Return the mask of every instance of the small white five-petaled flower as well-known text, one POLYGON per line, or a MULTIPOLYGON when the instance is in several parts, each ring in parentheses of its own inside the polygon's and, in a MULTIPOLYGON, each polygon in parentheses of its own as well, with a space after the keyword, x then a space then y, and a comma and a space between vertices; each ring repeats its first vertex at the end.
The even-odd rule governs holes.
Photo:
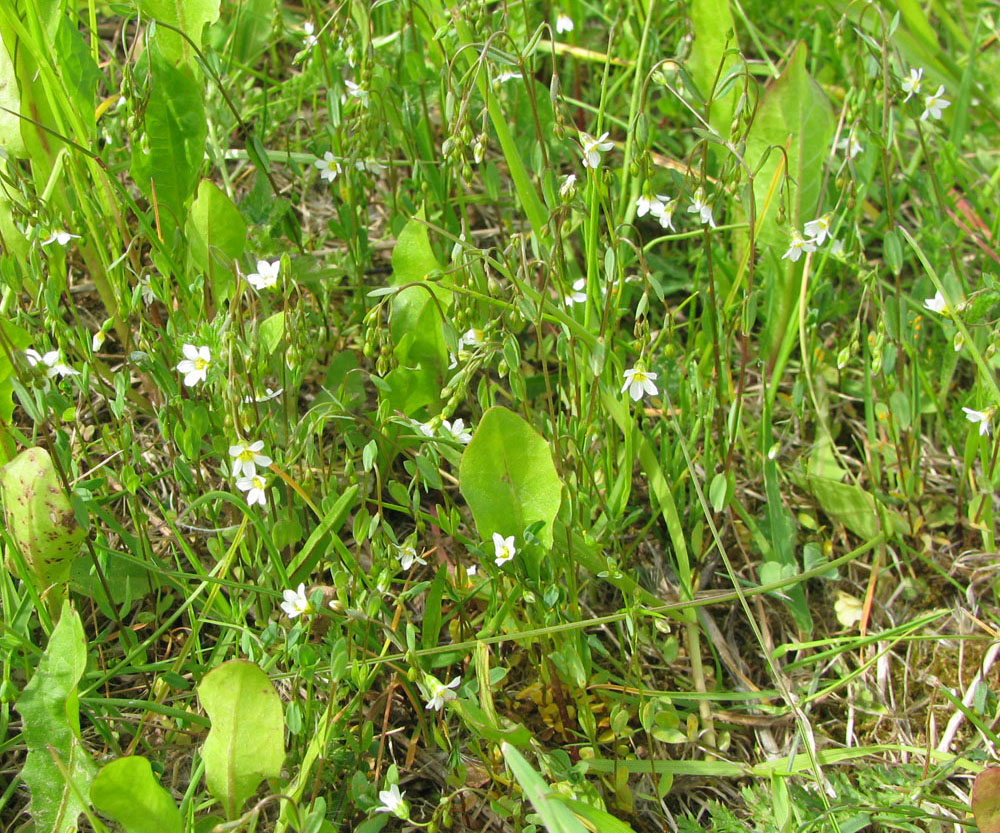
POLYGON ((903 91, 907 93, 904 102, 909 100, 913 95, 921 93, 923 69, 910 67, 908 76, 904 78, 901 84, 903 91))
POLYGON ((307 49, 309 49, 316 45, 317 41, 314 24, 310 21, 306 21, 303 25, 303 32, 305 36, 303 45, 307 49))
POLYGON ((464 420, 460 418, 453 423, 446 420, 442 420, 442 427, 457 441, 462 444, 467 444, 471 442, 472 436, 469 432, 465 431, 464 420))
POLYGON ((654 381, 659 377, 657 373, 648 371, 640 367, 624 370, 624 377, 625 381, 621 389, 622 394, 627 390, 633 401, 639 401, 644 394, 656 395, 658 391, 654 381))
POLYGON ((794 262, 798 261, 801 256, 804 252, 816 252, 816 244, 814 240, 804 238, 797 230, 793 230, 793 235, 791 243, 781 259, 788 259, 794 262))
POLYGON ((676 205, 675 199, 665 197, 662 195, 658 195, 658 199, 663 200, 662 207, 657 215, 656 214, 662 228, 666 229, 675 230, 673 224, 673 216, 676 205))
POLYGON ((42 355, 32 348, 28 348, 24 352, 30 366, 34 366, 41 363, 48 367, 47 378, 52 378, 57 375, 61 377, 80 375, 78 371, 59 361, 60 357, 58 350, 49 351, 42 355))
POLYGON ((250 444, 238 443, 229 447, 229 454, 234 458, 232 475, 238 478, 241 474, 250 479, 257 474, 256 466, 267 467, 273 463, 272 459, 261 453, 264 446, 263 441, 258 440, 250 444))
POLYGON ((346 79, 344 83, 349 96, 359 101, 365 107, 369 107, 369 93, 362 87, 350 79, 346 79))
POLYGON ((849 159, 853 159, 863 151, 863 147, 857 137, 855 129, 853 127, 846 137, 838 142, 837 148, 846 152, 849 159))
POLYGON ((184 344, 182 348, 184 359, 177 364, 176 369, 185 375, 184 380, 184 385, 190 387, 207 378, 207 370, 211 361, 211 354, 208 346, 197 347, 191 344, 184 344))
POLYGON ((979 424, 979 436, 988 435, 990 430, 989 426, 991 415, 990 411, 985 412, 963 407, 963 411, 970 422, 979 424))
POLYGON ((256 504, 263 506, 266 504, 266 482, 262 476, 258 475, 240 478, 236 482, 237 488, 247 493, 246 498, 248 505, 252 506, 256 504))
POLYGON ((286 589, 283 592, 283 600, 279 606, 291 620, 303 614, 312 613, 312 608, 309 599, 305 591, 305 584, 301 582, 296 590, 286 589))
POLYGON ((425 679, 425 685, 430 696, 427 703, 426 708, 437 711, 441 711, 446 703, 457 698, 456 690, 462 681, 460 677, 453 678, 447 685, 443 684, 435 677, 427 675, 425 679))
POLYGON ((423 565, 427 563, 424 559, 417 555, 415 548, 411 545, 398 545, 397 550, 398 558, 402 569, 408 571, 416 563, 423 565))
POLYGON ((936 92, 925 97, 925 108, 921 116, 921 120, 925 122, 928 118, 941 119, 943 109, 949 107, 951 102, 943 98, 945 90, 944 85, 940 85, 936 92))
POLYGON ((557 34, 562 34, 573 31, 575 27, 574 21, 567 15, 563 13, 559 13, 556 18, 555 29, 557 34))
POLYGON ((688 209, 688 213, 698 213, 702 224, 707 224, 712 228, 716 228, 711 206, 705 202, 703 189, 698 188, 692 198, 692 202, 688 209))
POLYGON ((925 308, 933 312, 940 313, 944 313, 948 307, 947 302, 943 295, 940 291, 937 291, 932 298, 925 299, 924 304, 925 308))
POLYGON ((570 174, 565 176, 559 190, 560 197, 567 200, 572 198, 576 191, 576 187, 575 183, 577 178, 575 174, 570 174))
POLYGON ((384 812, 391 813, 402 819, 409 818, 409 812, 406 803, 403 799, 405 792, 399 790, 398 784, 391 784, 389 789, 380 791, 378 796, 381 806, 376 808, 376 812, 384 812))
POLYGON ((655 217, 659 217, 663 211, 666 203, 669 202, 669 198, 663 195, 658 195, 650 196, 645 194, 636 200, 636 215, 643 218, 647 213, 655 217))
POLYGON ((585 132, 579 131, 579 140, 583 153, 583 166, 596 169, 601 165, 601 154, 612 149, 614 146, 613 142, 606 141, 609 134, 606 132, 596 139, 585 132))
POLYGON ((587 295, 585 290, 586 286, 586 278, 581 278, 572 283, 572 291, 563 298, 567 306, 572 306, 577 303, 584 303, 587 299, 587 295))
POLYGON ((806 223, 804 227, 805 235, 810 238, 812 243, 817 247, 822 245, 830 234, 832 219, 832 211, 816 219, 806 223))
POLYGON ((517 552, 514 541, 514 535, 506 537, 495 531, 492 536, 495 550, 495 565, 501 566, 514 558, 517 552))
POLYGON ((257 271, 247 275, 246 280, 258 291, 274 286, 276 284, 280 270, 280 260, 269 262, 265 260, 258 260, 256 264, 257 271))
POLYGON ((54 230, 49 238, 41 242, 40 246, 45 246, 55 241, 59 246, 66 246, 71 239, 80 239, 80 235, 72 234, 62 230, 54 230))
POLYGON ((326 151, 322 158, 318 159, 314 162, 314 166, 320 170, 321 178, 332 183, 341 172, 341 168, 339 162, 330 151, 326 151))

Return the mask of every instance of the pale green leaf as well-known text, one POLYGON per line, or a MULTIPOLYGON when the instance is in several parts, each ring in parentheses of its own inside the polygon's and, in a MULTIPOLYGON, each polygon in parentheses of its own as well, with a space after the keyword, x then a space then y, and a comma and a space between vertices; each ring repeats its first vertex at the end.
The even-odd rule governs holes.
POLYGON ((255 793, 262 779, 278 777, 284 757, 284 724, 280 699, 266 674, 255 664, 238 659, 220 665, 204 677, 198 688, 199 701, 213 723, 202 750, 207 785, 212 795, 222 803, 227 818, 233 819, 238 816, 244 803, 255 793))
POLYGON ((260 344, 265 354, 269 356, 273 353, 280 343, 283 337, 285 329, 285 316, 284 311, 278 311, 267 318, 260 324, 259 333, 260 344))
POLYGON ((588 833, 587 829, 572 811, 564 804, 549 797, 551 790, 542 777, 537 773, 523 756, 514 746, 506 742, 501 744, 501 750, 507 764, 528 800, 535 810, 549 833, 588 833))
POLYGON ((244 252, 247 236, 247 227, 240 212, 225 193, 211 181, 203 179, 199 184, 197 194, 187 220, 186 233, 192 263, 207 277, 211 284, 215 303, 219 305, 232 296, 234 287, 234 275, 233 264, 244 252))
MULTIPOLYGON (((136 0, 141 13, 146 18, 164 22, 180 30, 198 47, 201 46, 204 26, 218 20, 220 8, 220 0, 136 0)), ((194 56, 194 51, 190 43, 180 34, 165 27, 158 27, 156 36, 163 54, 173 64, 191 61, 194 56)))
POLYGON ((169 792, 161 786, 153 774, 150 762, 143 757, 131 756, 112 761, 103 767, 93 782, 90 794, 93 805, 101 812, 109 816, 121 825, 127 833, 182 833, 184 826, 182 817, 169 792))
POLYGON ((29 751, 21 775, 31 792, 31 813, 36 833, 67 833, 77 830, 77 819, 87 806, 84 802, 97 767, 80 742, 77 686, 86 668, 87 646, 80 617, 67 600, 63 605, 62 613, 34 674, 15 705, 23 720, 21 740, 29 751), (62 764, 69 777, 69 782, 56 760, 62 764))
POLYGON ((552 545, 552 525, 561 501, 561 486, 548 442, 518 415, 502 407, 493 407, 484 414, 471 442, 463 454, 459 468, 460 488, 473 514, 480 538, 488 541, 494 533, 520 537, 527 526, 537 521, 545 522, 537 536, 547 549, 552 545))
POLYGON ((166 238, 178 226, 183 225, 187 203, 197 184, 204 156, 207 127, 202 98, 202 88, 186 70, 176 68, 160 54, 158 49, 152 47, 150 95, 145 111, 145 141, 133 140, 130 173, 138 188, 150 202, 156 204, 161 227, 166 238))

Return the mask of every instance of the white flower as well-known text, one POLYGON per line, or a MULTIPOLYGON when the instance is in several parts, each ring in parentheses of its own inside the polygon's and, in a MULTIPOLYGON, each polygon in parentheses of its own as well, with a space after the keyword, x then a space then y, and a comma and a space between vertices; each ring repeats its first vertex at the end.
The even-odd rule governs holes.
POLYGON ((676 201, 671 198, 667 198, 661 195, 657 197, 663 201, 662 208, 657 216, 661 226, 665 229, 675 230, 673 224, 673 216, 676 205, 676 201))
POLYGON ((462 444, 468 444, 472 439, 472 435, 468 432, 464 430, 464 422, 462 418, 456 420, 452 423, 447 420, 442 420, 442 427, 456 440, 462 444))
POLYGON ((586 282, 586 278, 581 278, 572 283, 572 291, 564 297, 564 301, 568 307, 578 303, 584 303, 587 299, 587 295, 585 290, 586 282))
POLYGON ((577 178, 575 174, 570 174, 565 176, 559 190, 559 194, 562 199, 570 199, 575 195, 576 189, 575 183, 577 178))
POLYGON ((333 182, 341 172, 341 168, 339 163, 331 152, 327 151, 321 159, 317 159, 314 163, 315 167, 320 170, 322 179, 333 182))
POLYGON ((912 95, 921 93, 923 69, 910 67, 909 74, 901 83, 903 91, 907 93, 904 102, 909 100, 912 95))
POLYGON ((430 695, 426 708, 438 711, 442 710, 446 702, 457 699, 457 695, 455 691, 461 683, 461 677, 455 677, 446 685, 443 684, 436 678, 427 674, 424 681, 430 695))
POLYGON ((494 87, 497 87, 511 80, 520 79, 524 76, 519 72, 505 71, 496 76, 493 80, 494 87))
POLYGON ((380 791, 378 796, 382 806, 376 808, 376 812, 383 812, 392 813, 402 819, 408 818, 409 812, 406 803, 403 799, 405 792, 399 790, 398 784, 391 784, 388 790, 380 791))
POLYGON ((500 533, 494 532, 492 537, 495 551, 495 562, 497 566, 501 566, 514 558, 517 552, 514 541, 514 536, 503 537, 500 533))
POLYGON ((426 560, 417 555, 415 548, 411 545, 401 545, 396 547, 397 553, 401 568, 406 571, 410 570, 415 563, 423 565, 427 564, 426 560))
POLYGON ((95 352, 99 351, 103 345, 106 339, 106 334, 103 329, 95 332, 92 338, 92 351, 95 352))
POLYGON ((253 478, 256 474, 256 466, 266 468, 272 464, 272 459, 265 455, 260 453, 264 446, 263 441, 258 440, 250 444, 238 443, 229 447, 229 453, 234 459, 232 473, 234 477, 239 477, 241 473, 248 478, 253 478))
POLYGON ((316 45, 317 41, 317 38, 314 33, 315 29, 314 24, 310 21, 306 21, 303 25, 303 31, 305 35, 304 42, 304 48, 309 49, 316 45))
POLYGON ((850 159, 853 159, 864 150, 857 137, 854 129, 852 128, 846 137, 837 144, 838 149, 844 150, 850 159))
POLYGON ((664 206, 663 199, 659 195, 651 196, 643 194, 636 202, 636 215, 641 218, 648 213, 655 217, 661 216, 664 206))
POLYGON ((266 496, 265 489, 267 484, 263 477, 259 475, 255 475, 241 478, 236 481, 237 488, 247 493, 246 498, 248 505, 252 506, 256 504, 264 506, 266 502, 266 496))
POLYGON ((245 404, 266 402, 275 399, 283 393, 283 388, 280 388, 276 391, 269 387, 266 387, 264 395, 259 397, 252 394, 249 394, 243 398, 242 402, 245 404))
POLYGON ((150 275, 143 275, 139 280, 143 302, 148 306, 158 299, 151 286, 150 275))
POLYGON ((281 602, 280 607, 290 619, 294 619, 300 615, 312 612, 312 608, 305 590, 305 583, 299 583, 297 590, 286 589, 282 592, 284 601, 281 602))
POLYGON ((574 21, 567 15, 563 13, 559 13, 556 18, 555 28, 556 34, 562 34, 573 31, 575 27, 574 21))
POLYGON ((989 435, 989 424, 991 417, 990 411, 985 412, 963 407, 962 409, 969 421, 973 423, 979 423, 979 436, 989 435))
POLYGON ((806 223, 804 227, 805 234, 816 247, 821 246, 829 235, 832 222, 832 211, 816 219, 806 223))
POLYGON ((480 164, 484 157, 487 140, 485 134, 482 134, 476 138, 472 146, 472 153, 474 164, 480 164))
POLYGON ((41 242, 40 246, 45 246, 55 241, 59 246, 66 246, 71 239, 80 239, 80 235, 71 234, 62 230, 54 230, 49 238, 41 242))
POLYGON ((612 142, 606 140, 608 136, 608 132, 603 133, 599 138, 595 138, 584 132, 579 131, 579 140, 583 153, 583 166, 595 169, 599 167, 601 163, 601 153, 611 150, 614 146, 612 142))
POLYGON ((705 202, 703 189, 698 188, 692 199, 692 203, 687 210, 690 213, 699 213, 701 224, 707 224, 714 229, 716 226, 712 212, 711 206, 705 202))
POLYGON ((78 371, 59 361, 60 355, 58 350, 47 351, 44 355, 40 355, 36 350, 29 348, 24 351, 30 366, 34 367, 40 362, 48 367, 47 378, 52 378, 56 376, 64 377, 75 375, 80 375, 78 371))
POLYGON ((943 109, 950 106, 951 102, 943 98, 945 90, 944 85, 940 85, 936 92, 925 97, 925 108, 921 116, 921 120, 925 122, 928 118, 941 119, 943 109))
POLYGON ((363 160, 359 159, 355 161, 355 169, 359 171, 366 171, 375 175, 379 175, 387 170, 387 167, 374 158, 370 158, 363 160))
POLYGON ((274 286, 276 284, 280 270, 280 259, 272 262, 264 260, 258 260, 256 266, 257 271, 247 275, 246 280, 258 291, 274 286))
POLYGON ((793 234, 792 241, 781 259, 789 259, 794 262, 800 258, 803 252, 812 252, 816 251, 816 245, 814 241, 802 237, 797 230, 793 230, 793 234))
POLYGON ((469 328, 458 340, 459 351, 466 347, 473 347, 483 345, 483 331, 475 328, 469 328))
POLYGON ((362 87, 349 79, 344 82, 349 96, 359 101, 366 109, 369 105, 369 93, 362 87))
POLYGON ((185 374, 184 385, 190 387, 207 378, 207 370, 211 361, 210 351, 208 346, 197 347, 190 344, 184 344, 182 350, 185 357, 175 368, 180 372, 185 374))
POLYGON ((943 313, 947 310, 948 306, 943 294, 939 291, 937 291, 933 298, 924 299, 924 307, 929 310, 938 313, 943 313))
POLYGON ((625 381, 620 393, 624 393, 627 389, 633 401, 639 401, 644 394, 655 395, 659 392, 654 382, 658 376, 657 373, 648 371, 640 367, 624 370, 624 377, 625 381))

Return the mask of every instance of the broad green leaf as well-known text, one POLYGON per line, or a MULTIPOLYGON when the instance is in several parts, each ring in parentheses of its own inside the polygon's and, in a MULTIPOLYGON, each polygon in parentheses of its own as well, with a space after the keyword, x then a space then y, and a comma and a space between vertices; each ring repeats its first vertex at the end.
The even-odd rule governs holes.
POLYGON ((20 97, 15 69, 6 45, 6 41, 0 31, 0 148, 15 157, 23 155, 26 149, 21 132, 21 120, 17 114, 20 112, 20 97))
POLYGON ((199 700, 213 724, 202 749, 207 784, 210 792, 222 804, 228 820, 236 818, 247 799, 254 795, 262 779, 278 777, 284 757, 284 724, 280 699, 266 674, 255 664, 240 660, 234 660, 219 666, 205 676, 198 687, 199 700))
POLYGON ((285 316, 284 311, 278 311, 267 318, 260 324, 259 333, 259 341, 265 355, 269 356, 273 353, 280 343, 283 337, 285 328, 285 316))
POLYGON ((517 747, 525 747, 530 743, 532 736, 531 732, 522 725, 498 716, 495 721, 482 709, 470 700, 460 698, 452 701, 450 705, 474 735, 495 743, 505 742, 517 747))
POLYGON ((973 786, 971 798, 971 808, 980 833, 1000 833, 1000 767, 990 767, 983 770, 976 776, 973 786))
MULTIPOLYGON (((16 449, 13 438, 9 435, 7 426, 10 425, 14 409, 13 384, 14 369, 6 350, 0 349, 0 465, 9 461, 13 456, 16 449)), ((22 350, 31 343, 30 335, 24 330, 8 321, 0 320, 0 339, 7 343, 14 352, 22 350)), ((6 243, 8 226, 4 223, 3 214, 6 206, 0 194, 0 232, 3 236, 2 242, 6 243)), ((22 243, 24 239, 18 230, 13 229, 22 243)), ((13 228, 13 221, 9 224, 13 228)))
POLYGON ((247 227, 240 212, 224 192, 209 180, 202 179, 185 226, 191 261, 210 281, 214 301, 217 307, 231 297, 235 286, 233 264, 244 252, 247 236, 247 227))
POLYGON ((169 792, 161 786, 153 774, 150 762, 141 756, 131 756, 114 760, 103 767, 94 780, 90 792, 91 802, 101 812, 109 816, 122 826, 127 833, 183 833, 184 825, 181 815, 169 792))
MULTIPOLYGON (((78 554, 85 532, 78 524, 69 499, 64 490, 48 452, 39 446, 24 451, 0 469, 0 498, 2 498, 6 528, 30 572, 24 579, 32 581, 54 616, 58 611, 64 598, 72 564, 78 554)), ((16 574, 14 558, 8 553, 7 568, 16 574)))
POLYGON ((875 500, 870 494, 857 486, 819 477, 808 477, 808 487, 825 513, 833 519, 839 522, 867 542, 879 534, 878 515, 875 500))
POLYGON ((196 187, 204 156, 207 127, 202 99, 202 89, 188 70, 175 68, 155 47, 150 49, 152 69, 149 98, 145 112, 145 138, 133 140, 130 173, 137 186, 152 204, 156 203, 165 239, 169 240, 173 229, 183 225, 187 202, 196 187))
MULTIPOLYGON (((719 91, 716 85, 716 77, 720 83, 738 63, 737 57, 726 50, 737 48, 735 35, 727 42, 727 35, 736 32, 728 0, 692 0, 688 7, 688 11, 694 36, 688 63, 689 70, 700 91, 706 99, 719 91)), ((713 128, 725 139, 729 136, 733 111, 738 92, 731 90, 718 100, 713 101, 709 121, 713 128)))
MULTIPOLYGON (((767 460, 764 465, 765 487, 767 498, 767 536, 771 546, 770 561, 761 567, 761 581, 766 583, 797 574, 800 570, 795 554, 796 548, 797 527, 793 517, 782 501, 777 466, 774 461, 767 460), (765 581, 764 575, 769 563, 770 567, 765 581)), ((800 628, 808 633, 812 631, 813 623, 803 585, 793 585, 783 589, 782 594, 793 617, 800 628)))
POLYGON ((505 742, 501 744, 501 750, 507 764, 525 795, 541 819, 548 833, 588 833, 587 828, 565 804, 549 797, 551 791, 548 785, 514 746, 505 742))
POLYGON ((217 52, 230 56, 236 64, 247 66, 253 65, 264 49, 266 49, 273 33, 273 25, 275 0, 243 0, 243 2, 229 5, 228 21, 212 27, 209 34, 210 42, 217 52))
MULTIPOLYGON (((833 138, 834 122, 831 106, 824 92, 806 71, 807 49, 800 42, 780 77, 765 92, 748 134, 745 159, 755 173, 753 196, 757 212, 756 241, 761 248, 770 247, 774 253, 784 252, 791 237, 791 228, 802 231, 805 222, 815 219, 819 204, 824 165, 833 138), (787 203, 791 208, 787 215, 788 227, 779 226, 778 205, 787 203), (775 187, 782 182, 785 188, 775 187)), ((780 347, 798 292, 796 265, 785 259, 772 276, 767 294, 766 326, 764 334, 764 352, 773 358, 780 347)))
POLYGON ((635 833, 632 827, 606 812, 579 800, 570 798, 560 793, 556 793, 552 797, 561 802, 571 809, 576 815, 584 819, 590 828, 601 833, 635 833))
POLYGON ((789 189, 791 211, 787 222, 801 231, 804 223, 815 218, 820 195, 824 163, 829 152, 834 130, 834 120, 830 104, 824 92, 806 71, 807 48, 800 42, 780 77, 766 90, 748 135, 746 161, 755 171, 754 195, 757 207, 758 244, 777 246, 783 253, 790 238, 788 229, 778 227, 778 201, 777 196, 767 207, 765 198, 782 157, 778 150, 787 147, 788 164, 786 185, 789 189), (774 148, 761 167, 757 168, 769 148, 774 148))
POLYGON ((79 123, 86 128, 87 134, 90 138, 96 137, 96 120, 95 115, 96 91, 102 77, 81 31, 68 15, 62 15, 55 39, 55 53, 57 57, 60 75, 65 89, 70 95, 70 103, 79 123))
POLYGON ((28 749, 27 759, 21 774, 31 793, 31 814, 37 833, 66 833, 77 830, 77 819, 86 807, 85 802, 96 767, 80 741, 77 686, 85 670, 87 661, 87 645, 80 617, 67 600, 35 672, 15 705, 23 720, 22 742, 28 749), (69 784, 56 760, 62 764, 70 779, 69 784))
MULTIPOLYGON (((201 46, 204 26, 216 21, 219 16, 220 0, 136 0, 140 11, 146 18, 164 22, 182 31, 197 47, 201 46)), ((190 43, 180 34, 165 27, 158 27, 156 36, 162 53, 171 63, 190 62, 195 54, 190 43)))
POLYGON ((443 375, 448 363, 448 354, 443 332, 443 319, 451 303, 451 292, 426 279, 428 275, 442 268, 432 250, 422 210, 408 222, 399 235, 392 254, 393 286, 418 283, 422 285, 408 287, 394 296, 391 306, 390 330, 395 347, 394 354, 400 365, 385 378, 390 388, 389 400, 393 408, 411 416, 421 408, 432 406, 439 401, 444 382, 443 375))
POLYGON ((548 443, 520 416, 502 407, 493 407, 484 414, 472 440, 463 453, 459 469, 460 489, 473 513, 479 536, 488 542, 494 533, 520 537, 527 526, 537 521, 545 522, 538 535, 545 549, 552 546, 552 525, 561 501, 561 485, 548 443))

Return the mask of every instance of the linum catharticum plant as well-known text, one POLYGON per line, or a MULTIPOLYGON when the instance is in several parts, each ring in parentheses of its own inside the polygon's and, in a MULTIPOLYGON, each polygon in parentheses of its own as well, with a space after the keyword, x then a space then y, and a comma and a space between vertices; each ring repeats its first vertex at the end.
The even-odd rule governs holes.
POLYGON ((995 16, 986 8, 855 3, 766 5, 755 0, 591 4, 224 2, 0 3, 0 498, 4 506, 0 705, 3 829, 164 831, 597 830, 937 830, 966 821, 973 775, 979 828, 987 831, 994 749, 996 407, 997 278, 995 16))

